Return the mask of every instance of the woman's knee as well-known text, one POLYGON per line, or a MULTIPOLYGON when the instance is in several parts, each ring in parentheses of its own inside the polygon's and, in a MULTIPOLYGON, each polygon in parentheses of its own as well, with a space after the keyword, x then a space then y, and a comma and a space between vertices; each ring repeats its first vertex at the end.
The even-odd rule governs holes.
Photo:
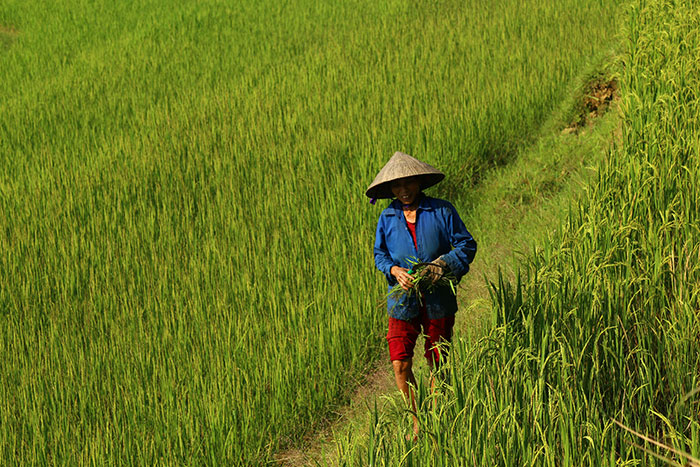
POLYGON ((409 372, 412 368, 412 358, 400 360, 393 360, 392 363, 394 370, 396 374, 403 374, 409 372))

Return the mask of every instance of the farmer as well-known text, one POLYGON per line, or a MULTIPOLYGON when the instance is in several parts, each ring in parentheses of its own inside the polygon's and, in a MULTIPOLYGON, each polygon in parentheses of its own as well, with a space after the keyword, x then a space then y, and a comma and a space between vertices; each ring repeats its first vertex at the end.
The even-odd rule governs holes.
MULTIPOLYGON (((377 269, 386 276, 390 291, 397 283, 407 292, 398 298, 389 295, 388 302, 389 318, 387 340, 397 386, 416 412, 415 399, 409 388, 409 384, 416 385, 412 369, 414 349, 419 334, 425 334, 424 355, 432 372, 446 357, 446 346, 435 347, 439 342, 448 344, 451 340, 457 304, 456 297, 450 285, 433 287, 426 290, 411 290, 414 286, 410 260, 431 264, 423 269, 424 279, 434 284, 446 273, 458 281, 467 273, 476 253, 477 245, 451 203, 425 195, 422 190, 441 182, 446 175, 433 167, 401 152, 396 152, 375 178, 365 194, 374 200, 378 198, 395 198, 381 214, 378 222, 374 247, 374 256, 377 269)), ((418 435, 418 422, 414 415, 414 433, 418 435)))

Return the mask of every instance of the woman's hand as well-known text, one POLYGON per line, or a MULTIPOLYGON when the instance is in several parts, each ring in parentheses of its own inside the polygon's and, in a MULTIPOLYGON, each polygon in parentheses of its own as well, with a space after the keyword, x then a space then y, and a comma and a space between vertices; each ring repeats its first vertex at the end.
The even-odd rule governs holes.
POLYGON ((433 261, 422 271, 424 276, 434 284, 447 272, 447 263, 440 257, 433 261))
POLYGON ((407 290, 413 287, 413 277, 409 274, 407 269, 397 266, 392 266, 390 271, 392 275, 393 275, 404 290, 407 290))

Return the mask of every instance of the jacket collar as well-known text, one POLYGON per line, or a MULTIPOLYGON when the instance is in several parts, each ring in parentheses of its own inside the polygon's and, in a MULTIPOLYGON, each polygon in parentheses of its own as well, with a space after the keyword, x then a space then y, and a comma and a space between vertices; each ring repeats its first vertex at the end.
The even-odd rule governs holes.
MULTIPOLYGON (((432 198, 422 193, 420 194, 421 198, 418 206, 417 211, 430 211, 434 209, 432 201, 432 198)), ((403 205, 397 198, 390 203, 389 207, 393 210, 395 214, 400 214, 403 210, 403 205)))

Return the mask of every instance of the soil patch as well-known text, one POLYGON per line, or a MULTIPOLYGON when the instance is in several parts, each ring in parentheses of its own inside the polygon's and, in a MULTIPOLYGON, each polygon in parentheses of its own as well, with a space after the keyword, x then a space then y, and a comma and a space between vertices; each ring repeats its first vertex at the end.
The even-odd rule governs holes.
POLYGON ((612 104, 619 99, 619 87, 617 81, 609 78, 597 77, 588 82, 584 87, 582 94, 576 105, 576 111, 574 119, 567 127, 562 130, 563 134, 573 133, 577 133, 582 129, 593 124, 593 121, 607 112, 612 104))
POLYGON ((0 48, 9 48, 19 35, 19 31, 12 26, 8 26, 0 25, 0 48))

